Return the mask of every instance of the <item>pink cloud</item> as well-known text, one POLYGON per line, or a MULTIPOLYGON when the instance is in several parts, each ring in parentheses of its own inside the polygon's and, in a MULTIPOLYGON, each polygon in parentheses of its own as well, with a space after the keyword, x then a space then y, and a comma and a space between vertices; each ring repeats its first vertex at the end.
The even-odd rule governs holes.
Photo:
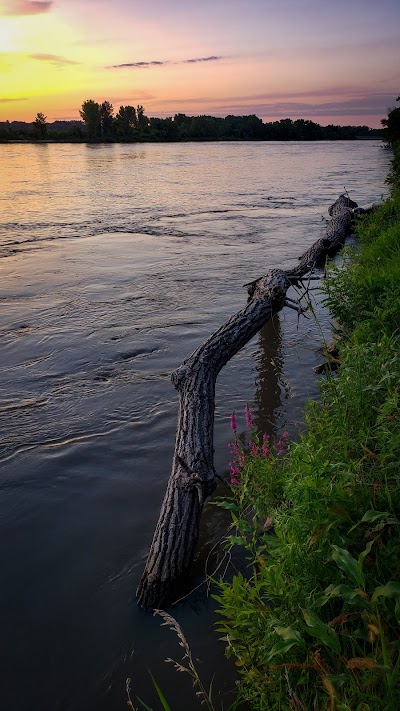
MULTIPOLYGON (((215 115, 254 113, 265 120, 288 117, 295 118, 311 118, 325 116, 380 116, 385 115, 388 106, 393 103, 393 93, 370 90, 362 93, 354 89, 336 87, 333 91, 318 89, 306 92, 259 94, 228 97, 222 99, 213 97, 202 97, 166 100, 162 102, 167 105, 167 114, 177 110, 185 111, 185 107, 192 107, 189 113, 205 110, 215 115)), ((158 101, 156 105, 162 103, 158 101)))
POLYGON ((54 4, 54 0, 5 0, 5 9, 4 14, 10 16, 15 16, 39 14, 49 12, 54 4))
POLYGON ((168 65, 172 64, 176 65, 183 64, 193 64, 218 61, 224 58, 221 56, 217 56, 214 55, 206 57, 194 58, 178 61, 165 60, 161 61, 156 60, 148 61, 138 61, 114 65, 108 68, 115 69, 122 69, 129 68, 140 69, 152 67, 156 66, 156 67, 168 65))

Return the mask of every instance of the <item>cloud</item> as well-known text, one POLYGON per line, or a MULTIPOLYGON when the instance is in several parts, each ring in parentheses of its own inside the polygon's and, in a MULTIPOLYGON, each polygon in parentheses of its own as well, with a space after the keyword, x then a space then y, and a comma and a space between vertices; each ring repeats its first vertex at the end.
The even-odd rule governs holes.
MULTIPOLYGON (((229 107, 243 106, 252 104, 272 108, 272 110, 280 109, 284 111, 302 109, 308 107, 311 111, 314 107, 319 112, 324 106, 328 113, 337 108, 341 111, 347 107, 350 113, 356 110, 361 112, 370 113, 375 110, 379 110, 381 106, 393 100, 393 95, 387 92, 373 91, 360 93, 347 87, 339 88, 332 89, 320 89, 304 92, 245 95, 241 96, 229 97, 223 100, 209 97, 198 97, 190 99, 183 99, 188 103, 208 103, 212 105, 218 104, 229 107), (294 98, 310 99, 310 101, 293 101, 294 98), (314 103, 311 99, 322 98, 327 99, 314 103)), ((176 103, 181 100, 175 99, 176 103)))
POLYGON ((169 60, 161 61, 142 61, 126 63, 114 65, 108 68, 114 69, 131 68, 135 68, 140 69, 147 68, 155 66, 160 66, 186 64, 191 64, 209 62, 218 61, 224 58, 222 56, 211 56, 199 58, 192 58, 184 60, 173 61, 169 60))
POLYGON ((188 59, 183 61, 182 63, 187 64, 197 63, 204 62, 217 61, 222 59, 224 57, 218 56, 208 56, 210 57, 198 58, 188 59))
POLYGON ((0 103, 6 103, 15 102, 24 101, 28 100, 27 97, 10 98, 4 97, 5 98, 0 98, 0 103))
POLYGON ((10 16, 32 15, 49 12, 52 8, 54 1, 52 0, 5 0, 3 14, 10 16))
POLYGON ((332 116, 380 116, 385 115, 387 108, 393 101, 393 94, 373 90, 361 93, 344 88, 342 92, 334 93, 329 96, 324 91, 324 99, 318 101, 320 94, 316 91, 310 101, 294 101, 290 100, 282 101, 272 100, 263 102, 261 96, 256 103, 256 109, 262 116, 287 117, 295 118, 307 116, 311 118, 317 116, 332 116))
MULTIPOLYGON (((163 102, 162 113, 166 115, 180 111, 190 114, 205 113, 217 116, 255 114, 267 121, 283 118, 306 118, 313 119, 327 117, 370 117, 383 117, 387 112, 387 108, 393 105, 397 94, 388 91, 384 92, 372 89, 361 92, 357 89, 335 87, 330 91, 326 89, 316 89, 310 92, 282 93, 234 96, 228 97, 222 99, 213 97, 198 97, 179 99, 173 99, 163 102)), ((161 102, 155 101, 152 108, 157 112, 157 105, 161 107, 161 102)))
POLYGON ((141 61, 139 62, 125 63, 109 67, 113 69, 130 68, 137 68, 142 69, 147 68, 153 66, 163 66, 169 62, 163 61, 141 61))
POLYGON ((79 62, 72 60, 67 59, 58 55, 50 54, 41 53, 37 54, 33 54, 29 55, 30 58, 35 60, 48 62, 54 64, 58 66, 69 65, 75 65, 79 64, 79 62))

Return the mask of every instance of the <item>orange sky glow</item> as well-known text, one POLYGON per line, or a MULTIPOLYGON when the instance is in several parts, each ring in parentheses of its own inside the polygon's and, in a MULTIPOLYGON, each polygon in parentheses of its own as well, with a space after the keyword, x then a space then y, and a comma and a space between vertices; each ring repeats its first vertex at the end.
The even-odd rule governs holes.
POLYGON ((267 121, 288 117, 311 119, 325 125, 330 123, 378 126, 400 92, 400 46, 397 29, 400 25, 400 3, 392 0, 383 0, 378 4, 369 0, 337 1, 334 7, 325 0, 283 0, 278 4, 269 0, 172 0, 168 3, 156 0, 149 4, 131 0, 0 0, 0 120, 32 121, 39 110, 50 120, 79 119, 79 107, 85 99, 109 100, 117 111, 121 104, 142 104, 148 116, 172 116, 180 111, 189 115, 208 114, 216 116, 254 114, 267 121))

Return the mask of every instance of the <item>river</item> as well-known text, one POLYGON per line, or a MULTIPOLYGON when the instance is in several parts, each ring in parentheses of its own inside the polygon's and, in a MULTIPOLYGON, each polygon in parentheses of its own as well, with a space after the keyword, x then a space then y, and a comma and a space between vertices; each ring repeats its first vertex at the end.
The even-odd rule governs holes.
MULTIPOLYGON (((125 678, 132 678, 132 690, 152 706, 155 698, 147 669, 152 671, 175 711, 199 708, 189 680, 164 663, 165 657, 179 657, 181 650, 172 632, 136 607, 134 592, 143 568, 171 466, 177 416, 177 399, 169 374, 218 326, 246 303, 245 284, 274 266, 287 267, 323 233, 322 215, 344 189, 362 206, 388 193, 384 183, 390 160, 379 141, 361 142, 104 145, 0 145, 1 360, 0 591, 1 630, 0 701, 6 711, 118 711, 126 708, 125 678)), ((273 435, 286 427, 294 438, 302 427, 304 402, 319 393, 312 367, 322 359, 315 351, 329 331, 329 317, 320 306, 320 296, 313 291, 318 321, 300 319, 286 308, 224 368, 217 381, 215 460, 218 472, 228 467, 229 415, 249 403, 259 429, 273 435)), ((227 519, 210 505, 204 513, 200 546, 190 583, 199 589, 173 610, 191 644, 205 683, 215 674, 214 686, 228 701, 235 675, 213 630, 214 604, 202 582, 206 556, 226 529, 227 519)))

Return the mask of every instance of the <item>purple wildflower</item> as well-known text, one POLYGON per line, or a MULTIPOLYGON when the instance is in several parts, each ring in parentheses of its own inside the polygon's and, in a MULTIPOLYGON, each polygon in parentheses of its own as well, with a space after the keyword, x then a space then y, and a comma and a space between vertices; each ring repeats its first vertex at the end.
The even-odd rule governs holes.
POLYGON ((240 472, 236 462, 235 461, 231 461, 230 464, 230 469, 231 475, 237 476, 240 472))
POLYGON ((245 409, 245 416, 246 426, 250 429, 252 429, 252 414, 249 409, 248 404, 246 404, 245 409))
POLYGON ((254 441, 250 441, 250 448, 251 454, 253 457, 257 457, 259 454, 259 448, 255 442, 254 441))
POLYGON ((261 450, 261 453, 263 457, 269 457, 270 455, 269 443, 270 437, 268 434, 264 433, 263 436, 263 442, 261 450))
POLYGON ((282 449, 279 449, 277 453, 279 454, 277 455, 284 455, 286 453, 284 449, 280 448, 282 449))
POLYGON ((230 416, 230 425, 233 431, 236 433, 237 429, 236 416, 234 411, 230 416))
POLYGON ((232 442, 228 444, 228 447, 232 456, 236 457, 238 454, 238 448, 236 443, 232 443, 232 442))
POLYGON ((230 464, 230 480, 232 485, 237 485, 239 482, 237 478, 240 473, 239 469, 235 461, 231 461, 230 464))
POLYGON ((246 456, 243 451, 239 451, 238 454, 238 460, 240 467, 244 467, 244 466, 246 463, 246 456))
POLYGON ((289 437, 289 433, 286 431, 284 431, 282 436, 284 439, 288 439, 289 437))
POLYGON ((262 448, 261 452, 262 456, 266 458, 270 456, 270 450, 267 443, 264 442, 262 446, 262 448))

